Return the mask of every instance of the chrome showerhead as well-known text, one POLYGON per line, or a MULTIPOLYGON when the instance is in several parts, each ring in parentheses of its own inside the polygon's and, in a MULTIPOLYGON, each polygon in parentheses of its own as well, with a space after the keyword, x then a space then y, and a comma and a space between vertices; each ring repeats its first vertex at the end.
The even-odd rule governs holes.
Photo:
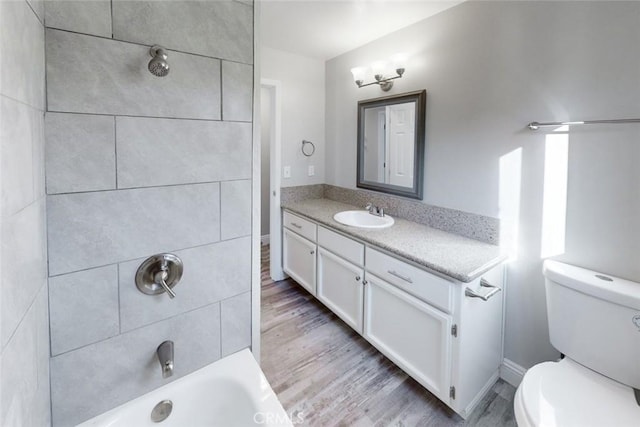
POLYGON ((168 56, 164 48, 160 46, 156 45, 151 48, 149 52, 152 58, 148 65, 148 70, 154 75, 158 77, 163 77, 168 74, 170 69, 169 65, 166 60, 168 56))

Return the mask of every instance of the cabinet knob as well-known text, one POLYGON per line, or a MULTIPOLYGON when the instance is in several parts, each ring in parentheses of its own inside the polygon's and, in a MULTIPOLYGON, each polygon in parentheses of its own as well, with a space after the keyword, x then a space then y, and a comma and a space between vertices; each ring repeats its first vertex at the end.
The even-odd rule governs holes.
POLYGON ((363 285, 367 285, 368 283, 368 281, 364 280, 362 281, 363 285))
POLYGON ((360 281, 361 277, 360 276, 356 276, 355 280, 358 281, 360 281))
POLYGON ((313 255, 315 252, 314 250, 311 250, 310 253, 311 254, 313 255))

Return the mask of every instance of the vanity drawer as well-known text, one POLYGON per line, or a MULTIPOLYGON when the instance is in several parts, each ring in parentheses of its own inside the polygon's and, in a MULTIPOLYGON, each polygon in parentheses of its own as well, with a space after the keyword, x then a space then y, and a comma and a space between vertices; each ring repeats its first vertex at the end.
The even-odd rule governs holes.
POLYGON ((367 247, 366 252, 366 270, 418 298, 448 313, 452 313, 453 289, 454 283, 434 275, 407 263, 378 251, 371 248, 367 247))
POLYGON ((317 228, 316 224, 310 221, 298 216, 285 211, 283 214, 283 225, 287 228, 304 237, 313 242, 316 242, 316 233, 317 228))
POLYGON ((357 265, 364 266, 364 245, 351 239, 320 226, 318 229, 318 244, 339 256, 357 265))

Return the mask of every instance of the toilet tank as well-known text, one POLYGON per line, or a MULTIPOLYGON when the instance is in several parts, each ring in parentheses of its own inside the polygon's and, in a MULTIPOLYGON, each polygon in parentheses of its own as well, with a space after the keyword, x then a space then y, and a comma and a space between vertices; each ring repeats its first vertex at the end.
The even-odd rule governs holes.
POLYGON ((633 282, 555 261, 545 260, 543 269, 545 281, 548 321, 551 343, 558 350, 573 360, 601 374, 634 388, 640 388, 640 283, 633 282))

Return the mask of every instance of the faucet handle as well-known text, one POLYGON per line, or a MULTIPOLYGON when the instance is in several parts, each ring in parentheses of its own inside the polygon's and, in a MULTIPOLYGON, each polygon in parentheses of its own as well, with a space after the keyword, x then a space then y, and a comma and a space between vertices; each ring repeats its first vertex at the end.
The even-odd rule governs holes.
POLYGON ((169 286, 166 281, 169 276, 168 269, 164 269, 157 272, 154 276, 154 282, 162 287, 167 294, 169 295, 170 299, 175 298, 176 294, 169 286))
POLYGON ((139 291, 148 295, 157 295, 165 292, 170 298, 174 298, 176 295, 173 289, 180 280, 183 272, 183 264, 180 258, 173 254, 167 253, 155 255, 146 259, 139 267, 136 273, 135 279, 135 283, 139 291))

